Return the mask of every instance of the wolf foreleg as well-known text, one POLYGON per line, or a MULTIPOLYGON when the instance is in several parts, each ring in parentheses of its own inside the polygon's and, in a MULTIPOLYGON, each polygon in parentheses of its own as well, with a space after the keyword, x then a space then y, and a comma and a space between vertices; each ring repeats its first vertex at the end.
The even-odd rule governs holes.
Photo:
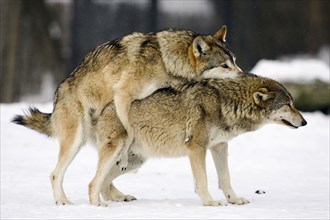
MULTIPOLYGON (((139 100, 145 98, 150 95, 158 89, 164 86, 163 84, 156 81, 150 81, 150 79, 143 77, 143 74, 138 74, 135 69, 133 72, 123 72, 122 76, 119 82, 113 87, 114 91, 114 101, 117 115, 122 123, 127 132, 127 137, 125 141, 121 155, 121 160, 117 164, 122 170, 126 170, 128 165, 128 150, 131 145, 133 141, 134 134, 134 130, 129 121, 129 113, 132 102, 137 99, 139 100)), ((144 72, 143 67, 140 72, 144 72)))
POLYGON ((117 161, 117 166, 119 166, 121 170, 126 170, 126 169, 128 165, 128 150, 133 140, 134 131, 133 130, 129 122, 128 118, 128 114, 130 107, 131 103, 133 102, 134 98, 128 91, 125 91, 126 85, 126 81, 122 79, 122 80, 117 83, 114 87, 115 92, 114 97, 114 101, 116 109, 116 112, 127 133, 127 136, 125 140, 124 144, 122 148, 121 159, 120 161, 117 161))
POLYGON ((202 201, 204 206, 213 206, 226 205, 226 203, 219 201, 215 201, 211 196, 208 190, 207 184, 206 165, 205 161, 206 153, 206 149, 199 146, 197 146, 193 148, 195 149, 189 149, 189 158, 194 178, 195 186, 195 192, 198 194, 202 201))
POLYGON ((226 198, 229 203, 234 204, 240 205, 249 203, 250 202, 246 199, 241 197, 237 197, 237 196, 233 190, 231 184, 229 171, 228 166, 228 146, 227 142, 226 142, 216 145, 210 149, 212 154, 212 155, 215 165, 217 171, 219 184, 219 188, 222 189, 224 194, 226 198))

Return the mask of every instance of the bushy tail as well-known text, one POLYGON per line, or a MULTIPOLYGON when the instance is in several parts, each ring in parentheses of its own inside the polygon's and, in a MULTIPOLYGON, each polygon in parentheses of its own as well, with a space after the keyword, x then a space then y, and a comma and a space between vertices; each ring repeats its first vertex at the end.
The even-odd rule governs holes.
POLYGON ((51 118, 51 114, 45 113, 40 112, 37 108, 29 108, 26 114, 24 115, 17 115, 13 118, 12 122, 29 128, 37 131, 48 136, 52 136, 51 118))

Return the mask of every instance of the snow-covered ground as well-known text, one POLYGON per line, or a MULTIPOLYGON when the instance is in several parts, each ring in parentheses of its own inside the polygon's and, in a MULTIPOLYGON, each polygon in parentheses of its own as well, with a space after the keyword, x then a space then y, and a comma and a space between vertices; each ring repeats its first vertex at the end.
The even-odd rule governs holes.
MULTIPOLYGON (((203 207, 193 188, 193 179, 187 158, 167 159, 154 159, 149 161, 136 173, 128 174, 118 178, 115 182, 118 188, 128 194, 136 196, 139 200, 127 203, 123 202, 110 202, 108 208, 93 207, 88 204, 87 186, 94 174, 97 161, 97 154, 94 148, 87 146, 83 148, 69 168, 64 181, 64 187, 67 194, 76 205, 59 207, 54 205, 50 183, 49 176, 56 163, 58 150, 57 141, 46 137, 26 128, 10 123, 14 114, 21 113, 28 103, 6 105, 1 103, 1 219, 21 218, 35 219, 105 219, 134 218, 153 219, 157 218, 230 219, 329 219, 329 117, 319 113, 309 113, 303 114, 308 122, 307 126, 294 130, 278 125, 268 125, 255 132, 243 135, 230 142, 229 155, 230 168, 233 186, 239 196, 247 197, 251 203, 243 206, 231 205, 220 207, 203 207), (255 190, 264 190, 267 194, 255 194, 255 190)), ((211 156, 208 154, 207 163, 209 186, 211 194, 217 199, 224 200, 224 196, 217 188, 217 179, 211 156)), ((41 110, 51 112, 51 104, 37 105, 41 110)))
MULTIPOLYGON (((1 158, 1 219, 109 219, 132 218, 153 219, 158 218, 169 219, 329 219, 329 149, 330 117, 319 113, 303 113, 308 122, 307 126, 294 130, 278 125, 268 125, 255 132, 240 136, 229 143, 229 163, 233 187, 238 195, 249 199, 251 203, 243 206, 231 205, 220 207, 203 207, 193 188, 193 178, 187 158, 167 159, 151 159, 136 173, 127 174, 115 180, 116 186, 125 193, 136 196, 139 200, 131 202, 110 202, 108 208, 93 207, 88 204, 87 187, 95 172, 97 160, 96 150, 89 146, 83 148, 67 171, 64 182, 64 188, 69 198, 76 205, 59 207, 54 205, 49 176, 56 163, 58 151, 57 141, 46 137, 26 128, 11 123, 10 121, 15 114, 21 114, 23 109, 43 96, 26 98, 24 102, 8 105, 0 104, 1 124, 0 130, 1 158), (264 190, 266 194, 256 194, 255 190, 264 190)), ((251 72, 270 77, 282 81, 310 81, 318 79, 329 83, 329 57, 324 59, 296 59, 276 61, 260 61, 251 72)), ((209 189, 215 199, 225 200, 224 196, 217 188, 217 179, 211 156, 208 155, 207 162, 209 189)), ((52 104, 38 104, 34 105, 44 112, 51 112, 52 104)), ((44 87, 53 90, 52 86, 44 87)))

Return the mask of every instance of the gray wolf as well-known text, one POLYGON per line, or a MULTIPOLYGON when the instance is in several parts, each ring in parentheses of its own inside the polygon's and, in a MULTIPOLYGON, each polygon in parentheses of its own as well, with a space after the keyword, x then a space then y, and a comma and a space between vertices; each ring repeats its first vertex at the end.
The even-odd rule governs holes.
MULTIPOLYGON (((98 118, 105 106, 110 102, 114 101, 118 117, 123 124, 128 133, 124 148, 128 148, 132 140, 132 130, 127 115, 131 102, 136 99, 142 99, 160 88, 166 87, 176 83, 176 78, 191 80, 199 80, 203 78, 212 78, 232 76, 241 71, 235 63, 235 57, 228 47, 225 41, 227 29, 225 25, 213 35, 200 35, 190 31, 182 31, 166 30, 148 34, 134 33, 103 44, 87 55, 80 65, 75 69, 73 73, 60 84, 54 96, 54 108, 52 114, 42 115, 34 114, 36 125, 44 121, 50 125, 45 132, 50 136, 58 138, 60 147, 57 164, 50 177, 56 204, 71 204, 65 194, 62 186, 64 175, 68 167, 91 132, 90 127, 98 118)), ((124 150, 119 166, 123 168, 127 167, 127 151, 124 150)))
MULTIPOLYGON (((211 151, 218 175, 219 187, 223 192, 228 202, 234 204, 245 204, 249 201, 242 197, 238 197, 232 188, 230 178, 227 160, 228 142, 233 138, 243 133, 253 131, 268 123, 278 123, 293 128, 297 128, 307 124, 304 118, 294 107, 292 97, 286 89, 279 83, 273 80, 246 73, 240 73, 235 77, 220 79, 206 79, 188 84, 184 82, 176 87, 172 88, 161 89, 144 99, 134 101, 129 111, 129 119, 134 131, 134 139, 128 150, 128 165, 126 170, 121 170, 116 164, 123 151, 125 141, 128 135, 116 112, 115 102, 109 102, 103 110, 97 121, 91 124, 93 133, 99 153, 99 160, 95 176, 89 185, 90 204, 101 206, 107 206, 101 201, 100 193, 104 200, 123 201, 130 201, 136 198, 132 196, 124 194, 117 189, 112 182, 116 177, 139 167, 150 157, 173 157, 188 156, 190 162, 195 183, 195 191, 199 196, 203 204, 209 206, 226 205, 221 201, 215 201, 210 194, 207 187, 207 180, 205 162, 206 150, 211 151)), ((31 109, 29 115, 17 116, 13 121, 45 134, 51 134, 51 115, 40 112, 36 109, 31 109)))

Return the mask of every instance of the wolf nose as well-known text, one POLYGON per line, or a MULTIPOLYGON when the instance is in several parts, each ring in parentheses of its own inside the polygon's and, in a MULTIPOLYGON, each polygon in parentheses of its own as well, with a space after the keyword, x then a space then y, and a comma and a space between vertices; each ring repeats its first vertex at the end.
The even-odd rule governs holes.
POLYGON ((305 120, 303 120, 301 124, 301 126, 303 126, 307 125, 307 121, 305 120))

